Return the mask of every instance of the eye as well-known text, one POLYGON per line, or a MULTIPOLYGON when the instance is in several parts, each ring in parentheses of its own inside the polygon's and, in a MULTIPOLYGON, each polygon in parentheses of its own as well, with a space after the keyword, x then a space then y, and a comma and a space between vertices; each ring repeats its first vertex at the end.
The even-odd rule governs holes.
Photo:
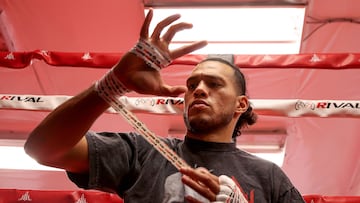
POLYGON ((222 84, 216 81, 210 81, 208 84, 209 87, 212 88, 218 88, 222 86, 222 84))
POLYGON ((195 90, 197 85, 196 83, 192 83, 188 82, 187 84, 187 88, 190 90, 195 90))

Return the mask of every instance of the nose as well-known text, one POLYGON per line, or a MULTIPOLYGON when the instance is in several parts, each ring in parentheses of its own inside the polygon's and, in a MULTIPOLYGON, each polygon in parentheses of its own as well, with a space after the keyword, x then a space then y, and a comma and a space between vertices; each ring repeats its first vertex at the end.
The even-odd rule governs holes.
POLYGON ((208 92, 206 84, 202 81, 199 83, 198 84, 196 88, 193 92, 194 97, 206 97, 208 94, 208 92))

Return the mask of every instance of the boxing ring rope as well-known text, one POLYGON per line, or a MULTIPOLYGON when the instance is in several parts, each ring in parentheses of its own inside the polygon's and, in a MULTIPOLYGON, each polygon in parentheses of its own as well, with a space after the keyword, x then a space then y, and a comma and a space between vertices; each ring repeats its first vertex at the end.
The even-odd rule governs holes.
MULTIPOLYGON (((302 117, 306 116, 319 117, 360 117, 360 101, 356 100, 314 100, 292 99, 251 99, 250 101, 253 105, 256 112, 261 115, 267 115, 291 117, 302 117)), ((356 69, 360 68, 360 54, 298 54, 294 55, 235 55, 234 60, 235 64, 243 68, 307 68, 328 69, 356 69)), ((21 69, 25 68, 31 64, 32 60, 41 60, 52 66, 77 67, 85 67, 107 69, 113 66, 123 54, 116 53, 99 53, 87 52, 79 53, 57 52, 41 50, 36 50, 31 52, 0 52, 0 67, 12 69, 21 69)), ((6 202, 24 201, 47 202, 103 202, 122 203, 121 199, 115 195, 96 191, 79 190, 75 191, 40 191, 34 190, 0 189, 0 198, 6 202)), ((50 111, 71 97, 67 95, 34 95, 0 94, 0 109, 38 111, 50 111)), ((129 97, 123 96, 121 98, 127 109, 133 112, 143 112, 155 114, 181 114, 183 106, 183 98, 174 97, 129 97)), ((310 203, 360 202, 360 197, 345 197, 314 195, 304 195, 305 202, 310 203)), ((195 65, 208 55, 187 55, 173 61, 171 65, 195 65)), ((108 109, 107 113, 116 113, 113 109, 108 109)))
MULTIPOLYGON (((35 190, 30 190, 8 189, 0 189, 0 200, 7 203, 10 202, 20 202, 53 203, 93 203, 97 202, 116 203, 123 203, 123 200, 116 195, 111 193, 106 193, 98 191, 92 190, 82 190, 70 191, 50 190, 43 191, 35 190)), ((360 203, 360 197, 350 196, 345 197, 335 196, 308 195, 307 195, 303 195, 304 199, 307 203, 360 203)))
MULTIPOLYGON (((360 68, 360 53, 328 54, 318 54, 304 54, 282 55, 234 55, 234 63, 240 67, 245 68, 312 68, 316 67, 318 69, 341 69, 360 68)), ((113 66, 123 54, 117 53, 73 52, 75 53, 65 52, 60 52, 41 50, 37 50, 29 52, 0 52, 0 66, 9 68, 18 69, 26 68, 31 62, 34 59, 42 60, 48 64, 54 66, 86 67, 99 68, 109 68, 113 66)), ((203 59, 207 57, 207 55, 192 55, 190 54, 174 60, 170 65, 195 65, 203 59)))
MULTIPOLYGON (((251 99, 256 112, 260 115, 268 115, 294 117, 306 116, 325 117, 359 117, 360 113, 360 101, 356 100, 313 100, 291 99, 251 99)), ((240 67, 245 68, 307 68, 328 69, 356 69, 360 68, 360 54, 354 53, 342 54, 305 54, 283 55, 234 55, 234 63, 240 67)), ((103 68, 107 69, 113 66, 123 54, 119 53, 105 53, 83 52, 72 53, 68 52, 58 52, 42 50, 37 50, 29 52, 0 52, 0 66, 12 69, 22 69, 31 64, 32 60, 42 60, 52 66, 103 68)), ((66 95, 24 95, 0 94, 0 108, 5 109, 40 110, 44 110, 49 111, 55 108, 70 97, 66 95)), ((134 112, 140 112, 160 114, 180 114, 182 111, 182 104, 183 102, 181 98, 170 98, 158 97, 146 98, 136 97, 132 98, 128 97, 122 97, 122 99, 128 109, 134 112)), ((208 55, 186 55, 173 61, 171 65, 195 65, 208 55)), ((110 110, 107 112, 114 112, 110 110)))
MULTIPOLYGON (((250 99, 255 111, 260 115, 266 115, 292 117, 303 117, 307 116, 316 117, 360 117, 360 101, 348 100, 312 100, 290 99, 250 99)), ((183 109, 183 98, 175 97, 132 97, 122 96, 120 99, 127 109, 135 113, 166 114, 177 114, 182 115, 183 109)), ((14 109, 23 110, 46 111, 50 111, 54 109, 59 105, 70 98, 72 96, 56 95, 51 96, 47 95, 20 95, 0 94, 0 109, 14 109)), ((111 113, 116 113, 116 111, 111 108, 106 112, 111 113)))

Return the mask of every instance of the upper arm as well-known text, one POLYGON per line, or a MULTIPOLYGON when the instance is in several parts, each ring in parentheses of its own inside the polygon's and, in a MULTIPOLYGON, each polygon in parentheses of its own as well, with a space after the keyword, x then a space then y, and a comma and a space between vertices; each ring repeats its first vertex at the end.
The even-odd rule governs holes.
POLYGON ((60 157, 57 157, 57 158, 50 161, 41 163, 42 164, 47 165, 52 167, 61 168, 67 171, 68 171, 76 173, 85 173, 89 171, 88 144, 86 137, 85 135, 81 140, 66 153, 60 157))

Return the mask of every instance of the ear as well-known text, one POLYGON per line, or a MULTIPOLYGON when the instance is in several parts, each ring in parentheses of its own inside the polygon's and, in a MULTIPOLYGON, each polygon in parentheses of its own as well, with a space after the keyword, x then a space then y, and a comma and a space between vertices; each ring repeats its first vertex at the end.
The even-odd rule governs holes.
POLYGON ((239 96, 237 96, 237 102, 236 111, 237 113, 242 114, 242 113, 246 112, 249 106, 249 101, 247 97, 243 95, 239 96))

